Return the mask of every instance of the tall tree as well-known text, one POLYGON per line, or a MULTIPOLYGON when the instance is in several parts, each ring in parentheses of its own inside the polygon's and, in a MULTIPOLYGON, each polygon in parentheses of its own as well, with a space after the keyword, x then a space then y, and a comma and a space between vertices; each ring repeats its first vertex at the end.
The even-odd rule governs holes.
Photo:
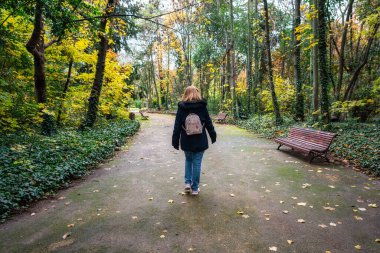
POLYGON ((235 82, 236 75, 235 70, 236 72, 235 65, 235 60, 234 39, 234 22, 233 11, 234 9, 233 4, 233 0, 230 0, 230 32, 229 41, 230 61, 230 72, 229 79, 230 87, 232 90, 232 110, 234 117, 238 117, 239 113, 239 110, 236 97, 236 80, 235 82))
POLYGON ((326 29, 327 25, 326 24, 326 0, 318 0, 318 48, 319 71, 321 92, 321 100, 320 98, 322 121, 325 123, 329 123, 330 119, 329 110, 329 101, 328 94, 329 78, 327 56, 326 29))
POLYGON ((106 28, 107 28, 108 16, 114 12, 116 5, 114 0, 108 0, 105 9, 104 13, 104 17, 101 18, 98 36, 100 37, 96 67, 95 78, 92 86, 87 112, 86 118, 81 127, 92 127, 95 123, 98 111, 99 100, 103 83, 106 56, 109 45, 109 40, 107 36, 106 28))
POLYGON ((354 0, 349 0, 347 8, 346 18, 345 20, 343 32, 341 41, 341 45, 339 53, 339 62, 338 79, 336 87, 335 94, 337 100, 340 100, 340 95, 343 79, 343 73, 345 61, 345 48, 347 39, 348 27, 350 19, 352 15, 353 6, 354 0))
POLYGON ((266 49, 268 64, 269 79, 269 83, 274 110, 275 116, 275 123, 278 125, 282 124, 283 121, 281 116, 276 94, 275 89, 273 74, 272 60, 271 57, 270 39, 269 24, 269 14, 267 0, 263 0, 264 5, 265 21, 265 39, 266 49))
MULTIPOLYGON (((315 112, 319 110, 319 78, 318 57, 318 47, 319 46, 315 45, 312 48, 312 75, 313 93, 312 108, 314 121, 318 121, 318 114, 313 112, 315 112)), ((312 43, 314 44, 318 37, 318 29, 317 6, 317 0, 312 0, 312 6, 311 10, 312 14, 312 27, 313 39, 312 43)))
POLYGON ((301 52, 300 45, 301 43, 300 38, 301 36, 299 31, 299 27, 301 23, 301 14, 300 10, 301 0, 295 0, 294 13, 294 28, 293 26, 294 34, 294 54, 293 58, 294 62, 294 78, 296 90, 296 96, 295 115, 297 120, 304 121, 304 102, 302 86, 301 75, 301 52))
POLYGON ((253 33, 252 24, 252 10, 253 0, 248 0, 248 12, 247 25, 248 29, 247 38, 248 42, 247 49, 247 60, 246 65, 247 79, 248 99, 248 104, 247 106, 249 115, 251 112, 251 94, 253 82, 252 71, 252 62, 253 54, 252 56, 253 51, 252 40, 253 33))

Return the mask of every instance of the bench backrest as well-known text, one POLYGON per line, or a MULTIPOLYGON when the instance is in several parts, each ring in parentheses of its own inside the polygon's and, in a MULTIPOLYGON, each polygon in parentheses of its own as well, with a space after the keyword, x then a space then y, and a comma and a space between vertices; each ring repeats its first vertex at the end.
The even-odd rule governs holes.
POLYGON ((217 116, 218 119, 225 119, 227 117, 227 113, 225 113, 219 112, 217 116))
POLYGON ((321 145, 324 147, 329 147, 333 139, 336 135, 337 134, 333 133, 322 131, 315 130, 304 128, 291 128, 288 138, 292 138, 300 140, 303 140, 321 145))

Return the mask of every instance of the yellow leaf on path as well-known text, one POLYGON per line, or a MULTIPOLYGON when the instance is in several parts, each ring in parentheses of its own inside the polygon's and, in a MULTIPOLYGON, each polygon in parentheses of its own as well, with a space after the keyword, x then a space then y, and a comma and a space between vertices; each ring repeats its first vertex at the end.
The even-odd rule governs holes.
POLYGON ((75 224, 68 224, 67 227, 70 228, 75 226, 75 224))
POLYGON ((297 222, 300 223, 305 223, 305 220, 303 219, 298 219, 297 222))
POLYGON ((331 253, 331 251, 325 251, 325 253, 331 253))
POLYGON ((237 211, 237 214, 242 215, 245 213, 242 211, 237 211))
POLYGON ((297 203, 297 205, 302 206, 306 206, 307 202, 301 202, 297 203))
POLYGON ((329 185, 327 186, 333 189, 336 187, 332 185, 329 185))
POLYGON ((380 243, 380 239, 375 239, 375 242, 380 243))
POLYGON ((286 210, 281 211, 285 214, 288 214, 290 212, 286 210))
POLYGON ((249 218, 249 215, 242 215, 243 218, 249 218))
POLYGON ((172 199, 168 200, 168 203, 174 203, 174 200, 170 200, 172 199))
POLYGON ((190 247, 189 249, 188 247, 188 251, 194 251, 194 248, 190 247))
POLYGON ((330 211, 334 211, 336 209, 332 207, 325 207, 324 205, 323 209, 324 207, 324 210, 330 211))
POLYGON ((165 235, 161 235, 160 238, 163 239, 165 238, 165 235))
POLYGON ((283 204, 285 202, 281 200, 280 203, 283 204))
POLYGON ((328 226, 324 224, 319 224, 318 226, 322 228, 326 228, 328 226))
POLYGON ((354 218, 357 220, 363 220, 363 218, 355 215, 354 218))
POLYGON ((235 195, 231 193, 230 195, 231 197, 235 197, 235 195))
POLYGON ((291 240, 287 240, 288 244, 290 245, 294 243, 295 242, 291 240))
POLYGON ((137 219, 139 217, 135 216, 130 217, 133 219, 137 219))
POLYGON ((374 204, 368 204, 369 207, 376 208, 378 207, 377 204, 373 203, 374 204))
POLYGON ((366 211, 366 208, 358 208, 358 210, 363 211, 363 212, 366 211))
POLYGON ((64 240, 70 236, 71 234, 72 233, 68 232, 66 233, 62 236, 62 240, 63 238, 64 240))
POLYGON ((302 189, 303 187, 304 189, 310 187, 311 185, 312 184, 305 183, 302 185, 302 189))
POLYGON ((336 223, 330 222, 329 225, 332 226, 336 226, 336 223))
POLYGON ((277 247, 273 246, 272 246, 268 248, 270 249, 268 250, 273 251, 277 251, 277 247))
POLYGON ((290 197, 295 200, 299 198, 296 197, 290 197))
POLYGON ((153 199, 153 197, 148 198, 149 201, 152 201, 153 199))
POLYGON ((355 249, 360 250, 362 249, 361 245, 355 245, 355 249))
POLYGON ((35 215, 34 211, 32 214, 31 212, 31 216, 35 216, 35 215))

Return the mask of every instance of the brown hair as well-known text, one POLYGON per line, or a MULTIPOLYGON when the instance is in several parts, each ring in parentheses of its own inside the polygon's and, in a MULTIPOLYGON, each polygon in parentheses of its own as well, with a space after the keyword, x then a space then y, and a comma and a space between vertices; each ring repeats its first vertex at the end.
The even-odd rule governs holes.
POLYGON ((184 93, 182 97, 182 101, 187 102, 194 101, 198 101, 202 99, 197 87, 196 87, 192 85, 186 88, 184 93))

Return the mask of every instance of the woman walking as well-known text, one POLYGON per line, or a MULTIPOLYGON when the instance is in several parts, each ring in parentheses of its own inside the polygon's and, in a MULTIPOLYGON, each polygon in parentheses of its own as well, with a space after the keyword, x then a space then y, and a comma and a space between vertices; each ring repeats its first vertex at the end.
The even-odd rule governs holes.
POLYGON ((172 146, 179 151, 179 143, 185 154, 185 174, 184 178, 185 184, 185 192, 194 195, 199 195, 199 186, 201 170, 201 165, 204 152, 208 147, 208 142, 207 135, 205 130, 207 130, 213 144, 216 140, 216 133, 207 109, 207 102, 202 99, 198 89, 194 86, 188 86, 183 94, 182 101, 178 103, 178 107, 172 138, 172 146))

